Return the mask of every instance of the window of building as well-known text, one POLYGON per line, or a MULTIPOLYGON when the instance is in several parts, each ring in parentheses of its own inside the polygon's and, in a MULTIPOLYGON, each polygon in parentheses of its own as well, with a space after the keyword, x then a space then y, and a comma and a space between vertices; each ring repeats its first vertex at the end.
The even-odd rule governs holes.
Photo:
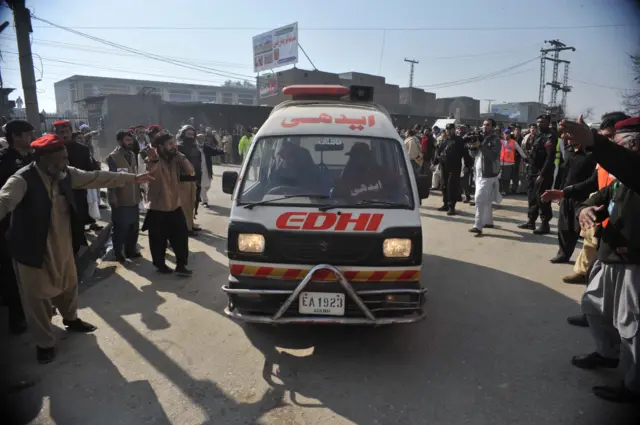
POLYGON ((175 90, 169 90, 168 94, 169 96, 169 101, 178 102, 188 102, 192 100, 191 93, 190 91, 186 90, 177 90, 173 89, 175 90))
POLYGON ((247 105, 253 105, 254 103, 255 96, 248 94, 238 94, 238 104, 247 105))
POLYGON ((231 93, 222 93, 222 103, 225 104, 232 104, 233 102, 233 94, 231 93))
POLYGON ((198 100, 202 102, 217 102, 218 96, 217 97, 217 92, 199 92, 198 95, 198 100))

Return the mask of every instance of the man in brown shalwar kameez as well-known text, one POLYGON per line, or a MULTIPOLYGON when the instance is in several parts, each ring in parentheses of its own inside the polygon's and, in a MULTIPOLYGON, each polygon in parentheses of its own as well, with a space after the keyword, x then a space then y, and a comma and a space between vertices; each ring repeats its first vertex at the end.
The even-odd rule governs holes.
POLYGON ((68 166, 68 156, 63 139, 55 135, 46 135, 31 143, 36 161, 14 173, 0 190, 0 219, 12 212, 8 236, 9 245, 13 259, 28 328, 37 346, 37 359, 39 363, 50 363, 55 357, 55 339, 51 322, 53 307, 57 308, 63 319, 63 323, 68 331, 83 332, 93 332, 96 327, 78 318, 78 281, 73 247, 84 237, 82 220, 77 213, 73 190, 108 187, 117 187, 152 180, 150 176, 102 171, 84 171, 68 166))

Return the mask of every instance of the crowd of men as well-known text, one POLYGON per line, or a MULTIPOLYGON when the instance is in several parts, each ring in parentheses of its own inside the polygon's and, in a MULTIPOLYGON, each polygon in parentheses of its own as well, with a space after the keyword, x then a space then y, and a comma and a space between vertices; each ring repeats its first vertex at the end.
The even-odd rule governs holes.
POLYGON ((571 325, 590 327, 597 349, 590 354, 574 357, 571 364, 582 369, 621 368, 623 379, 619 386, 597 386, 592 389, 598 397, 615 402, 640 402, 640 225, 640 177, 638 172, 640 163, 640 117, 632 118, 618 111, 603 115, 599 129, 591 129, 580 119, 578 123, 563 121, 559 127, 552 124, 549 116, 541 115, 524 136, 518 126, 503 129, 491 119, 484 121, 482 131, 467 135, 467 127, 448 124, 445 130, 418 127, 400 133, 405 139, 405 148, 416 174, 439 175, 440 184, 434 179, 434 187, 442 190, 443 205, 439 210, 455 216, 455 206, 465 194, 465 201, 470 202, 470 181, 475 183, 476 220, 470 231, 479 236, 484 228, 493 228, 492 204, 501 202, 501 197, 517 191, 520 183, 518 167, 523 166, 528 200, 527 221, 517 227, 540 235, 551 233, 549 223, 552 217, 551 200, 560 202, 558 222, 558 252, 549 260, 553 263, 568 263, 581 237, 583 245, 574 266, 574 273, 563 278, 564 282, 587 285, 582 301, 582 314, 567 318, 571 325))
POLYGON ((108 202, 111 208, 113 251, 116 260, 122 263, 141 257, 138 241, 140 217, 144 215, 142 230, 147 230, 153 264, 159 273, 189 276, 193 273, 188 269, 189 237, 199 230, 194 221, 200 202, 208 203, 207 192, 210 188, 214 158, 225 155, 225 151, 208 143, 204 134, 198 135, 192 125, 183 126, 176 137, 156 125, 119 130, 115 136, 117 146, 105 159, 105 166, 96 160, 87 140, 94 134, 85 126, 74 132, 70 121, 55 121, 52 132, 33 141, 34 128, 27 121, 15 120, 7 123, 3 128, 6 144, 0 151, 0 273, 2 297, 8 307, 10 332, 18 335, 29 330, 36 344, 36 356, 39 363, 50 363, 55 357, 55 341, 51 320, 56 311, 60 314, 68 331, 93 332, 97 327, 78 318, 78 272, 76 263, 81 247, 87 245, 86 228, 100 228, 90 213, 91 191, 108 187, 108 202), (175 254, 175 268, 170 268, 165 260, 168 243, 175 254))

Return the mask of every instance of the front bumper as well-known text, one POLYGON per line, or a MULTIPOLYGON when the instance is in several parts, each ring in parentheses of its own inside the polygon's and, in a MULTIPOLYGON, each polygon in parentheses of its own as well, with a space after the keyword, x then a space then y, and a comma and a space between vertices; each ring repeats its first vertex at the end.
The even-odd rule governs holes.
POLYGON ((253 278, 239 280, 231 276, 228 284, 222 288, 229 297, 229 305, 225 310, 225 315, 238 320, 256 323, 281 324, 304 324, 385 325, 389 324, 412 323, 423 319, 426 314, 424 307, 427 291, 418 282, 350 283, 339 270, 330 265, 323 264, 312 268, 302 281, 289 281, 253 278), (303 290, 322 292, 338 292, 346 294, 345 316, 302 315, 298 313, 297 300, 303 290), (321 282, 313 281, 314 273, 321 270, 330 270, 338 279, 334 282, 321 282))

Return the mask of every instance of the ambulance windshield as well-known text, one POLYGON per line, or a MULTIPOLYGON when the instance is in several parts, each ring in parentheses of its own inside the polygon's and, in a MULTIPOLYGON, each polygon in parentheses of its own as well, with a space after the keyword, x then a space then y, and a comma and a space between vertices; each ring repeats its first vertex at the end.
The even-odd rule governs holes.
POLYGON ((238 200, 239 204, 259 203, 272 205, 277 204, 358 207, 393 208, 414 209, 414 201, 402 146, 396 140, 368 138, 316 135, 312 136, 267 137, 257 140, 242 181, 238 200))

